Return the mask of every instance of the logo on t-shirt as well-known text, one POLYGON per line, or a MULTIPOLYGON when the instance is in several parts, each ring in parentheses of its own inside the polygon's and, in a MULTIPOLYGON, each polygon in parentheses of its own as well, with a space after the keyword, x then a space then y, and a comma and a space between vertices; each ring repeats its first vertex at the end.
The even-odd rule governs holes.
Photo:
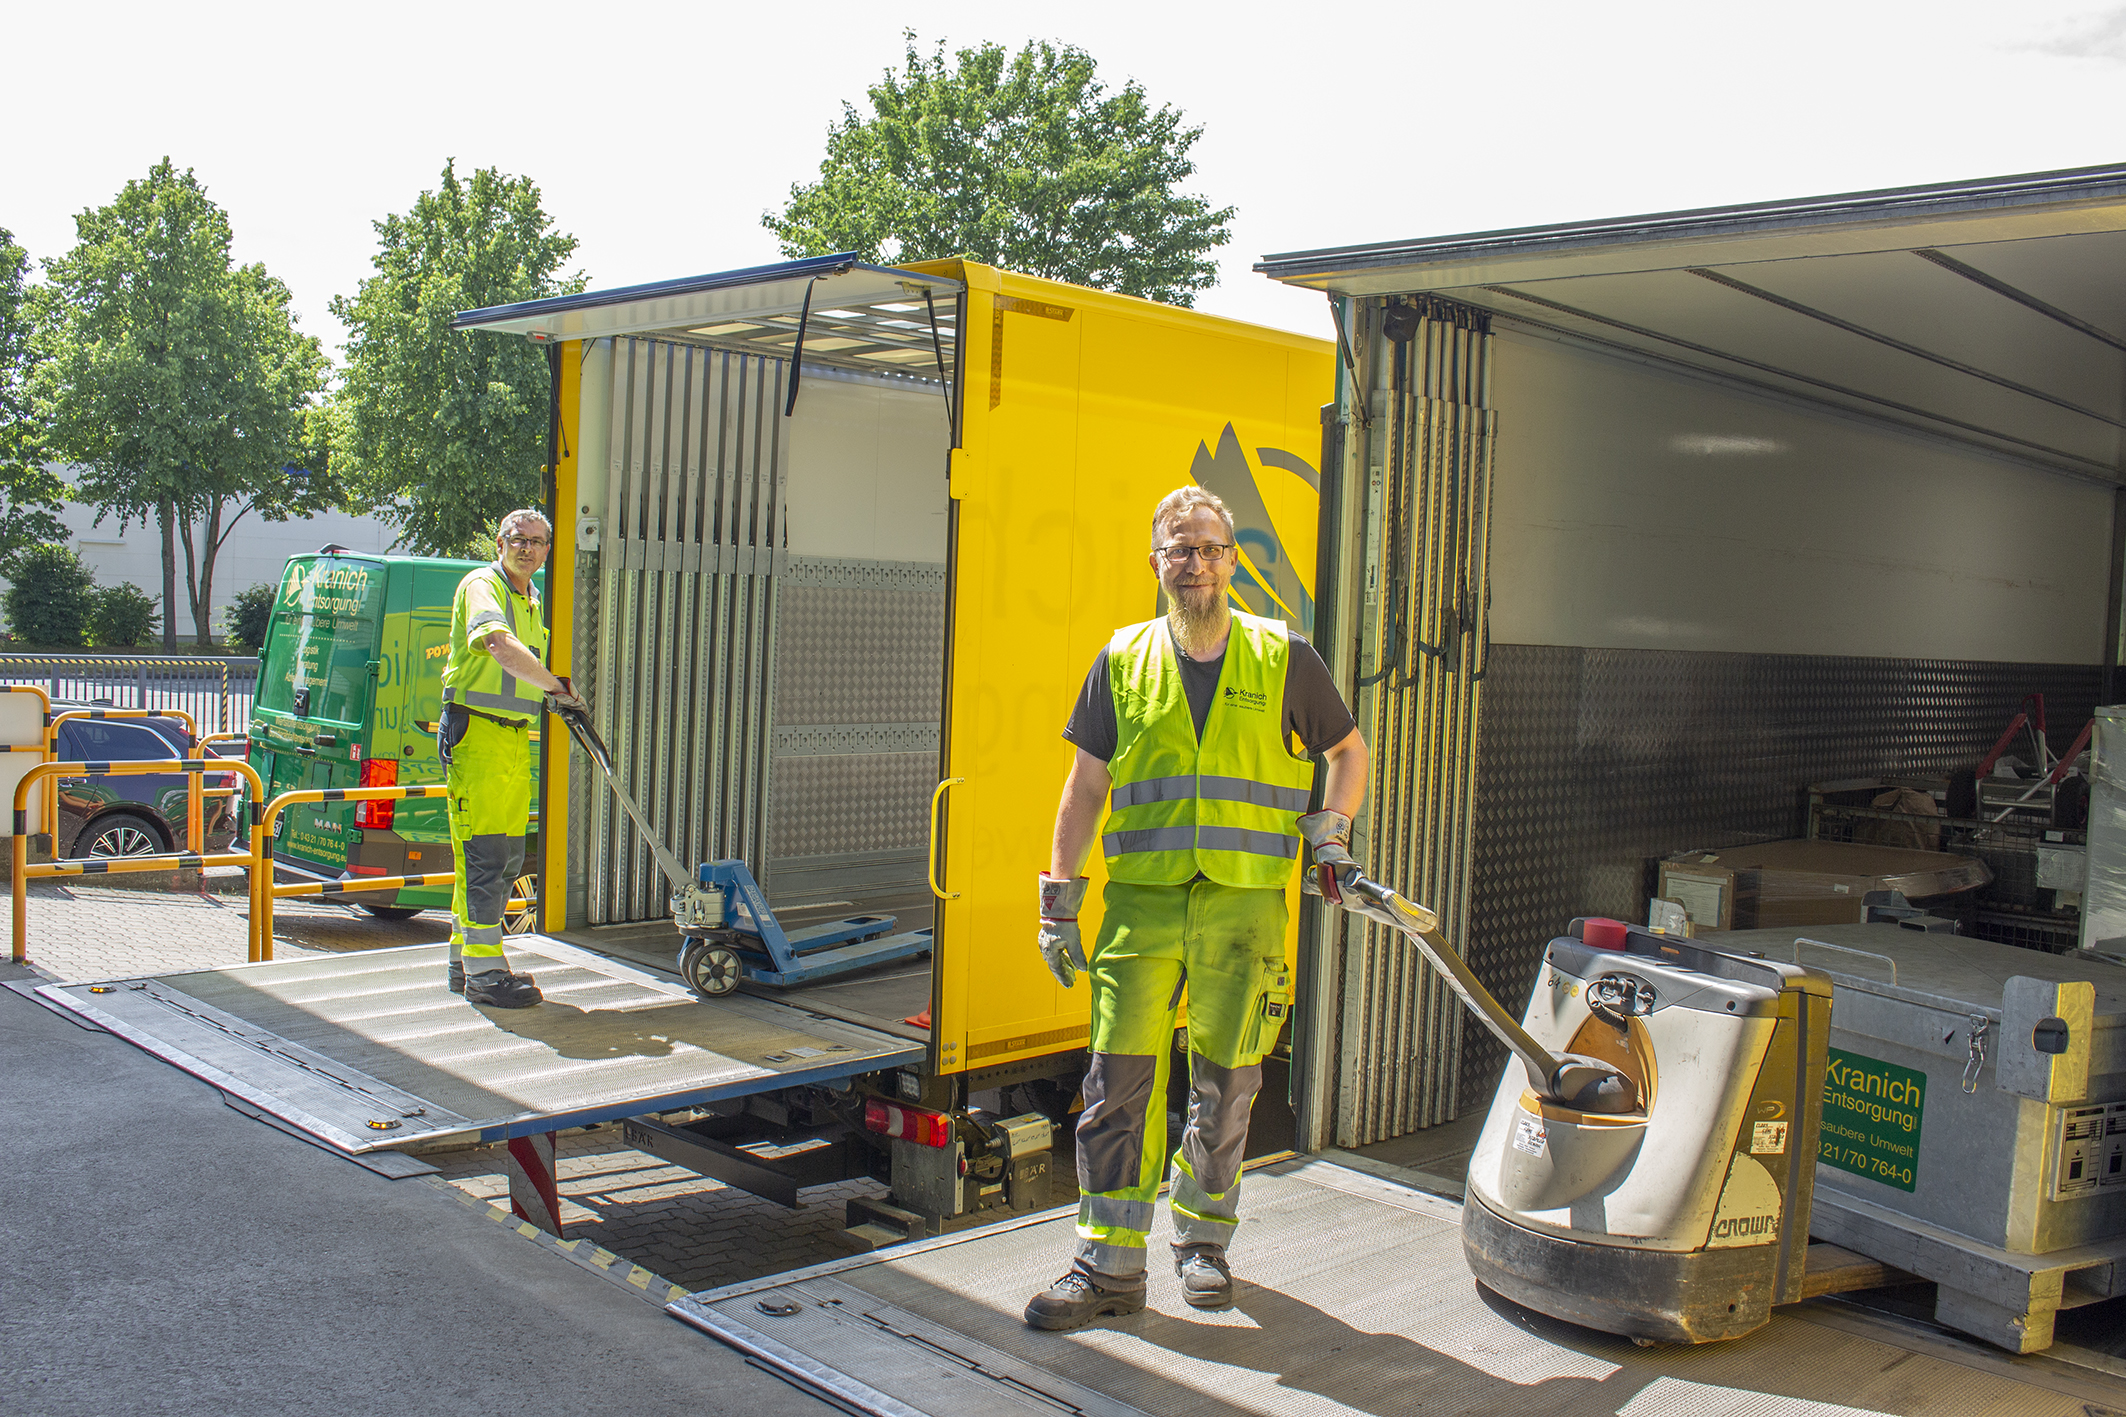
POLYGON ((1267 694, 1229 686, 1223 689, 1223 700, 1230 706, 1263 712, 1267 707, 1267 694))

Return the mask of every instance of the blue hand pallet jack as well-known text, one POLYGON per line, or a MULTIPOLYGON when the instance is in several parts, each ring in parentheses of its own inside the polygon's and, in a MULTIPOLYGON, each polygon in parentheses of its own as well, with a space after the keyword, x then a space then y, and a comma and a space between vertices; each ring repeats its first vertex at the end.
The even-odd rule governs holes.
POLYGON ((678 957, 678 971, 692 989, 708 998, 730 993, 743 980, 774 987, 786 987, 931 953, 934 933, 928 929, 890 935, 897 918, 887 915, 862 915, 788 931, 781 926, 746 863, 737 859, 709 861, 690 875, 658 837, 628 793, 618 783, 608 749, 581 710, 553 709, 601 772, 625 810, 635 822, 673 888, 671 900, 674 921, 684 938, 678 957))
POLYGON ((682 928, 688 937, 679 954, 679 969, 689 986, 710 997, 729 992, 742 979, 775 987, 787 987, 885 963, 927 955, 934 945, 931 929, 891 934, 897 918, 889 915, 860 915, 785 932, 745 863, 733 859, 703 863, 698 869, 698 891, 717 898, 682 928))

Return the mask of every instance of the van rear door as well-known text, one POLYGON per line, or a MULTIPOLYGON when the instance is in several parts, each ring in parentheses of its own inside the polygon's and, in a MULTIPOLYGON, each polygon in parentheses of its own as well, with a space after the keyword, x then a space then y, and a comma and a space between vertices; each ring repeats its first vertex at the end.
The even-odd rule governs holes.
MULTIPOLYGON (((266 783, 268 798, 290 790, 353 787, 372 700, 386 578, 384 563, 377 557, 314 555, 291 558, 284 573, 263 655, 252 732, 252 762, 266 783)), ((336 876, 345 868, 349 806, 304 804, 284 811, 276 824, 275 857, 297 867, 336 876)))

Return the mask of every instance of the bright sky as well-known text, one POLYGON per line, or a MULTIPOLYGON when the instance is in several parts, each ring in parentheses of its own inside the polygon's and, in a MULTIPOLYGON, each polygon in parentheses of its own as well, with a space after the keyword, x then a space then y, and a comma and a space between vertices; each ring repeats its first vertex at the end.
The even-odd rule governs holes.
POLYGON ((901 54, 903 27, 954 45, 1046 37, 1086 48, 1115 86, 1131 78, 1205 127, 1193 189, 1238 211, 1219 286, 1198 299, 1201 309, 1327 336, 1322 299, 1276 286, 1249 269, 1266 252, 2063 168, 2125 159, 2126 7, 1949 0, 1794 0, 1781 4, 1630 3, 1169 5, 1080 0, 1073 4, 668 4, 235 4, 40 5, 11 12, 8 106, 16 136, 0 149, 0 222, 39 259, 70 246, 75 212, 104 203, 163 154, 194 170, 233 218, 239 259, 262 261, 291 286, 303 326, 336 347, 341 334, 325 305, 369 273, 374 220, 432 186, 445 158, 532 176, 596 288, 726 269, 779 258, 759 215, 815 173, 828 124, 901 54))

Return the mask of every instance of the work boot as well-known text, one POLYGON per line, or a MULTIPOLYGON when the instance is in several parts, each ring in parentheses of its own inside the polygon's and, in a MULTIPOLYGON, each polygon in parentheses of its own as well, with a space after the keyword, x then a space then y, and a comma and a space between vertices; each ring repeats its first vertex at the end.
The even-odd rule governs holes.
MULTIPOLYGON (((447 973, 447 985, 450 993, 461 995, 465 992, 465 972, 461 958, 449 961, 447 973)), ((525 984, 535 984, 535 977, 529 974, 517 974, 516 978, 525 984)))
POLYGON ((1177 1245, 1173 1246, 1176 1274, 1182 1280, 1184 1300, 1193 1307, 1204 1309, 1224 1308, 1233 1301, 1233 1283, 1223 1247, 1213 1244, 1177 1245))
POLYGON ((1104 1288, 1084 1272, 1073 1268, 1047 1290, 1034 1296, 1025 1310, 1025 1323, 1040 1330, 1061 1331, 1079 1328, 1095 1318, 1127 1315, 1141 1311, 1145 1307, 1146 1291, 1141 1279, 1133 1288, 1104 1288))
POLYGON ((513 974, 504 967, 465 976, 464 992, 465 1000, 471 1004, 513 1009, 531 1007, 542 1002, 543 996, 529 975, 513 974))

